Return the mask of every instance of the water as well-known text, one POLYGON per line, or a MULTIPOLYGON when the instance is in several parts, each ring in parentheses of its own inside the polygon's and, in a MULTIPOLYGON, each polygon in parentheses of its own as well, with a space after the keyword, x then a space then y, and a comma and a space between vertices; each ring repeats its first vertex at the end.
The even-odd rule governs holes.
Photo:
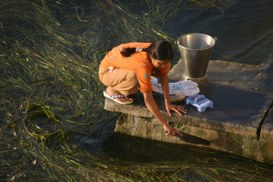
POLYGON ((272 170, 272 166, 247 159, 234 155, 210 150, 205 148, 196 147, 185 145, 180 145, 168 144, 161 142, 126 136, 126 135, 115 134, 104 146, 104 153, 100 155, 103 156, 107 159, 109 158, 116 162, 116 166, 128 166, 128 168, 136 168, 139 166, 146 167, 147 173, 151 175, 149 179, 155 180, 153 178, 154 173, 160 173, 162 169, 166 170, 165 176, 160 178, 163 181, 176 181, 169 178, 172 175, 178 177, 179 181, 272 181, 273 177, 272 170))
MULTIPOLYGON (((213 49, 212 59, 216 59, 251 64, 260 64, 272 59, 273 46, 273 20, 272 22, 273 13, 272 8, 273 2, 269 0, 257 1, 250 1, 235 1, 228 7, 215 7, 207 9, 203 8, 192 8, 185 10, 178 10, 177 14, 163 24, 162 29, 172 37, 177 38, 183 34, 196 32, 197 33, 205 33, 217 38, 216 45, 213 49)), ((269 181, 273 180, 272 166, 259 163, 228 154, 224 153, 199 149, 186 146, 177 146, 138 139, 128 139, 127 137, 115 136, 106 146, 106 153, 121 163, 124 162, 128 165, 133 166, 137 164, 140 165, 149 166, 151 163, 160 166, 169 165, 173 169, 189 166, 189 170, 182 170, 184 175, 183 180, 190 181, 258 181, 262 180, 269 181)))
POLYGON ((177 37, 182 34, 190 33, 194 32, 205 33, 217 38, 216 45, 213 50, 212 59, 216 59, 252 64, 260 64, 272 58, 273 46, 272 47, 273 35, 273 21, 271 20, 273 16, 273 12, 271 8, 273 4, 273 2, 269 0, 255 1, 241 0, 243 1, 235 1, 227 8, 222 6, 216 8, 204 9, 195 8, 178 12, 177 16, 173 17, 171 20, 166 22, 164 26, 165 31, 169 32, 172 36, 177 37))
POLYGON ((260 64, 272 59, 273 21, 271 8, 273 4, 270 0, 256 1, 213 1, 198 4, 199 1, 133 1, 99 1, 73 0, 69 1, 55 0, 39 1, 35 2, 22 0, 0 0, 0 37, 1 85, 0 116, 2 120, 0 131, 1 160, 0 167, 0 179, 24 181, 107 181, 111 180, 124 181, 256 181, 272 181, 273 177, 272 166, 229 154, 185 145, 175 145, 121 135, 113 133, 114 122, 117 118, 117 114, 104 111, 103 106, 102 86, 98 83, 96 69, 105 52, 118 43, 130 41, 151 41, 161 38, 166 38, 174 43, 181 34, 196 32, 205 33, 218 38, 211 58, 216 59, 253 64, 260 64))

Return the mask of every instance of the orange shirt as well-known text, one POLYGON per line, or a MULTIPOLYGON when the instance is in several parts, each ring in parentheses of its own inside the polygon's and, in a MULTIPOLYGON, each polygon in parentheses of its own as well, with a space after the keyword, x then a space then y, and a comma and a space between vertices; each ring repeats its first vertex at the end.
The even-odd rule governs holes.
MULTIPOLYGON (((152 92, 151 78, 153 66, 151 62, 147 53, 148 52, 137 52, 128 57, 123 57, 120 52, 122 49, 127 48, 145 48, 149 47, 152 43, 147 43, 131 42, 133 43, 122 44, 114 48, 106 54, 100 65, 100 67, 110 67, 134 70, 136 71, 138 81, 140 85, 140 91, 143 93, 152 92)), ((159 74, 162 75, 166 75, 168 72, 170 68, 170 64, 166 64, 163 68, 159 70, 159 74)))

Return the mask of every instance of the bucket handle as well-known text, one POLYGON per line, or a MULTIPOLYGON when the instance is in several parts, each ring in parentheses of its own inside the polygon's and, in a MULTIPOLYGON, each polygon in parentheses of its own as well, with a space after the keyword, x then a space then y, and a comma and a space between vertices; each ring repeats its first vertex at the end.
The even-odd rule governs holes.
MULTIPOLYGON (((176 40, 176 42, 173 42, 178 45, 179 45, 179 40, 176 40)), ((218 39, 217 37, 213 37, 213 38, 216 42, 218 39)))
POLYGON ((176 44, 178 46, 180 46, 179 40, 177 40, 173 43, 176 44))

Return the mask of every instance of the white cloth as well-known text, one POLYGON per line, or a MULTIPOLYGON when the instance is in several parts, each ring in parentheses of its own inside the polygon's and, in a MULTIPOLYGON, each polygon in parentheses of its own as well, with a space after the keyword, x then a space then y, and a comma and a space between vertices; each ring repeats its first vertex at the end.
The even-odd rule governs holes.
MULTIPOLYGON (((182 80, 184 81, 172 82, 174 83, 169 83, 169 92, 170 96, 174 95, 178 97, 179 96, 193 96, 199 93, 200 91, 200 90, 197 83, 190 80, 182 80)), ((162 88, 160 83, 156 77, 153 77, 151 78, 152 86, 153 91, 158 93, 163 94, 162 88)))

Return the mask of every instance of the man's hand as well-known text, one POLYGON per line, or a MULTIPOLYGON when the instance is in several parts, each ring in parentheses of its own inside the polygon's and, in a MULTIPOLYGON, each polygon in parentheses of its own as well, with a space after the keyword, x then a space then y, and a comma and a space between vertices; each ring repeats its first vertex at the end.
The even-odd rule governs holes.
POLYGON ((182 114, 186 114, 187 110, 182 106, 169 104, 170 105, 166 105, 166 110, 169 116, 171 116, 171 111, 174 111, 181 116, 182 114))
POLYGON ((167 124, 163 126, 163 127, 165 131, 167 136, 180 136, 181 134, 179 131, 167 124))

